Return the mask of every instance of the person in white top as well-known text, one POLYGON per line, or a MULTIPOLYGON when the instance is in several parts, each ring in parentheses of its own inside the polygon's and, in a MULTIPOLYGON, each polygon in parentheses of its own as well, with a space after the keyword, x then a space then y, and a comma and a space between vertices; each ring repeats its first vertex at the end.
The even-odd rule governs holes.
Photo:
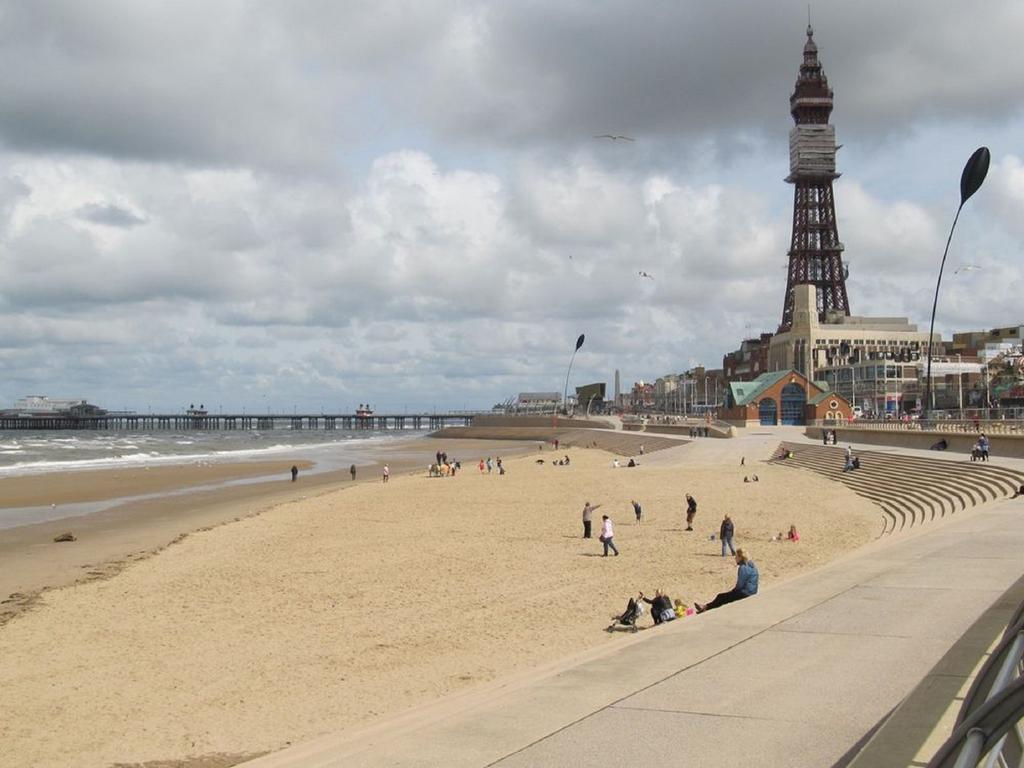
POLYGON ((612 522, 608 516, 603 515, 602 532, 600 538, 603 544, 604 550, 603 556, 607 557, 610 548, 618 556, 619 552, 615 546, 613 540, 614 535, 612 522))
POLYGON ((384 465, 383 469, 383 473, 382 482, 387 483, 389 479, 390 471, 388 465, 384 465))

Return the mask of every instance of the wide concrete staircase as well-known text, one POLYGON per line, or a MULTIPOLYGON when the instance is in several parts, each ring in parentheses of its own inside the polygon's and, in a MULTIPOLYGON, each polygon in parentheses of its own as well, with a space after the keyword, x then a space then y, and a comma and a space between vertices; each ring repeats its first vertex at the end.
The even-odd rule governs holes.
POLYGON ((1024 482, 1024 473, 988 463, 932 459, 916 456, 884 452, 857 450, 854 455, 860 460, 860 468, 849 472, 842 472, 845 461, 845 449, 840 447, 784 442, 773 455, 770 463, 810 470, 842 483, 878 506, 883 514, 883 534, 899 531, 980 504, 1013 495, 1024 482))

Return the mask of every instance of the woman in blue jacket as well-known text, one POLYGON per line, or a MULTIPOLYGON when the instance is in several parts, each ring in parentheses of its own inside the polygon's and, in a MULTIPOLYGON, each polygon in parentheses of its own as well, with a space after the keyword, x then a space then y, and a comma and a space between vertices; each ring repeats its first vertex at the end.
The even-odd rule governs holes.
POLYGON ((737 549, 735 557, 738 566, 736 586, 730 591, 718 594, 714 599, 706 604, 695 604, 696 610, 700 613, 756 594, 758 590, 758 582, 759 574, 755 564, 742 547, 737 549))

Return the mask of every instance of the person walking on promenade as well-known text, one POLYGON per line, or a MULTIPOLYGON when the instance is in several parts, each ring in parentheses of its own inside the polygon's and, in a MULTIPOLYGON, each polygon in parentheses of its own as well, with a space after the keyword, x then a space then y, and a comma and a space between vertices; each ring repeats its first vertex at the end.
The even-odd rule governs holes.
POLYGON ((353 482, 356 478, 356 466, 357 465, 353 464, 350 467, 350 474, 353 482))
POLYGON ((586 501, 582 514, 583 530, 583 538, 587 539, 591 539, 591 531, 592 513, 602 505, 597 505, 591 506, 589 501, 586 501))
POLYGON ((297 480, 298 473, 299 471, 297 466, 293 465, 291 468, 291 479, 293 483, 297 480))
POLYGON ((390 471, 389 467, 386 463, 383 468, 382 482, 386 484, 389 480, 390 471))
POLYGON ((692 524, 693 521, 697 512, 697 502, 690 494, 686 494, 687 506, 686 518, 687 526, 686 531, 693 531, 692 524))
POLYGON ((617 557, 619 553, 613 542, 613 538, 614 534, 613 529, 612 522, 608 516, 604 514, 603 518, 602 531, 600 538, 604 548, 604 557, 608 557, 608 550, 611 549, 617 557))
POLYGON ((642 509, 640 504, 636 500, 632 500, 631 502, 634 512, 637 524, 641 523, 642 513, 642 509))
POLYGON ((711 601, 705 604, 695 603, 696 611, 700 613, 756 594, 758 590, 759 575, 756 566, 742 547, 737 550, 735 558, 738 567, 737 572, 737 581, 735 587, 727 592, 720 593, 711 601))
POLYGON ((990 445, 989 440, 983 432, 978 439, 978 443, 981 453, 981 460, 986 462, 989 461, 989 455, 990 445))
POLYGON ((732 555, 736 554, 733 544, 734 528, 734 524, 729 515, 726 514, 720 526, 721 556, 725 558, 727 546, 732 555))

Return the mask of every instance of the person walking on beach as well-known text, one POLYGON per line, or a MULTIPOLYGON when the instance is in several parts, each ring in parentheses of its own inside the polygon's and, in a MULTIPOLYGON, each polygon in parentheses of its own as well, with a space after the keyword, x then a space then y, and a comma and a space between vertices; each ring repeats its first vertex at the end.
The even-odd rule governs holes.
POLYGON ((690 494, 686 494, 687 506, 686 518, 687 526, 686 531, 693 531, 692 524, 693 521, 697 512, 697 502, 690 494))
POLYGON ((617 557, 619 553, 613 542, 613 538, 614 534, 613 529, 612 522, 608 516, 604 515, 602 518, 603 522, 602 527, 602 532, 600 538, 604 548, 604 557, 608 557, 608 550, 611 549, 617 557))
POLYGON ((642 509, 640 504, 636 500, 632 500, 631 502, 634 512, 637 524, 641 523, 642 513, 642 509))
POLYGON ((725 558, 727 546, 732 555, 736 554, 733 544, 734 528, 733 522, 728 514, 726 514, 720 526, 721 556, 725 558))
POLYGON ((390 471, 389 467, 386 463, 383 468, 382 482, 386 484, 389 480, 390 471))
POLYGON ((639 447, 639 455, 643 456, 645 451, 644 450, 644 446, 642 443, 639 447))
POLYGON ((747 554, 743 548, 738 548, 735 558, 738 567, 737 572, 737 582, 733 589, 719 594, 711 601, 706 604, 695 603, 695 609, 700 613, 756 594, 758 590, 759 573, 756 566, 747 554))
POLYGON ((487 457, 486 462, 486 466, 487 472, 489 475, 492 471, 492 461, 490 457, 487 457))
POLYGON ((353 464, 350 466, 350 470, 351 480, 355 482, 356 476, 356 466, 357 465, 353 464))
POLYGON ((298 473, 299 471, 297 466, 293 465, 291 468, 291 479, 293 483, 297 480, 298 473))
POLYGON ((591 531, 592 513, 602 505, 597 505, 591 506, 589 501, 586 501, 582 512, 583 532, 583 538, 587 539, 591 538, 591 531))

